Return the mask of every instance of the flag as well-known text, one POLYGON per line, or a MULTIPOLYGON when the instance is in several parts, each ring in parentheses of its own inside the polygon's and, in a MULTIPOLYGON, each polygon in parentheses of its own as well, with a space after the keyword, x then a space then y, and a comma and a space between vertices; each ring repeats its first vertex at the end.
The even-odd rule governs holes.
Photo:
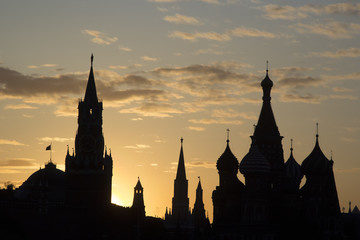
POLYGON ((51 143, 50 145, 46 147, 46 151, 51 150, 51 143))

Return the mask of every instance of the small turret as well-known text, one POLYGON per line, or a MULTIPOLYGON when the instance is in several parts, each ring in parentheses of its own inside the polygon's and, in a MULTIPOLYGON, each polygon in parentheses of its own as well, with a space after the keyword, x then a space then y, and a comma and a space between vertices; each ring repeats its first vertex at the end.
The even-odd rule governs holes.
POLYGON ((138 181, 135 187, 134 188, 134 195, 132 208, 137 212, 137 216, 142 218, 145 217, 145 208, 143 196, 143 188, 141 184, 140 180, 138 177, 138 181))

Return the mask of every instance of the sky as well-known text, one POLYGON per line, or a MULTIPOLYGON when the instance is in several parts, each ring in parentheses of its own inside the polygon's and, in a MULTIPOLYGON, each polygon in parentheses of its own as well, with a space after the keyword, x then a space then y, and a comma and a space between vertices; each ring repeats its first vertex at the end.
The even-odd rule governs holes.
MULTIPOLYGON (((204 193, 205 208, 212 220, 212 192, 219 183, 216 162, 226 148, 226 129, 230 128, 230 148, 240 162, 250 148, 250 139, 260 112, 262 101, 261 81, 265 75, 268 60, 269 75, 274 83, 272 91, 272 107, 281 134, 285 160, 289 157, 291 139, 293 139, 294 156, 299 164, 311 153, 315 143, 316 123, 319 123, 320 146, 327 157, 334 159, 334 169, 340 204, 347 212, 349 200, 353 205, 360 205, 360 193, 358 184, 360 177, 359 145, 360 141, 360 73, 359 69, 360 49, 360 3, 353 1, 316 0, 310 1, 222 0, 161 0, 51 1, 45 0, 17 1, 3 0, 0 9, 0 183, 11 181, 18 186, 49 160, 49 152, 44 149, 52 142, 52 159, 63 171, 67 145, 73 149, 77 125, 77 104, 84 96, 90 65, 90 55, 94 53, 94 71, 98 96, 104 102, 103 129, 106 146, 111 149, 114 162, 113 181, 113 202, 123 206, 131 206, 134 188, 139 177, 144 188, 144 197, 147 215, 163 217, 166 207, 171 207, 174 180, 180 149, 180 138, 184 138, 184 153, 189 190, 190 208, 194 207, 196 186, 200 175, 204 193)), ((238 177, 244 182, 243 175, 238 177)))

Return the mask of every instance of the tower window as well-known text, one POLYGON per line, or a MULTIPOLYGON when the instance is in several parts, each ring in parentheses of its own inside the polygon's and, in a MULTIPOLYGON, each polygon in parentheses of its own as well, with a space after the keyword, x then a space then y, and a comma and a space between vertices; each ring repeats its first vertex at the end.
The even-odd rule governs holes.
POLYGON ((92 115, 93 111, 90 107, 89 113, 91 114, 89 115, 92 115))

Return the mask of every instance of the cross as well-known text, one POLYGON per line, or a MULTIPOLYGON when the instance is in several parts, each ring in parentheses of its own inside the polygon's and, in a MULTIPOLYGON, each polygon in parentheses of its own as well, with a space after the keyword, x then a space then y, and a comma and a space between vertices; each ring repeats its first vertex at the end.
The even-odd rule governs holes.
POLYGON ((228 127, 227 132, 227 142, 229 142, 229 133, 230 131, 228 127))

